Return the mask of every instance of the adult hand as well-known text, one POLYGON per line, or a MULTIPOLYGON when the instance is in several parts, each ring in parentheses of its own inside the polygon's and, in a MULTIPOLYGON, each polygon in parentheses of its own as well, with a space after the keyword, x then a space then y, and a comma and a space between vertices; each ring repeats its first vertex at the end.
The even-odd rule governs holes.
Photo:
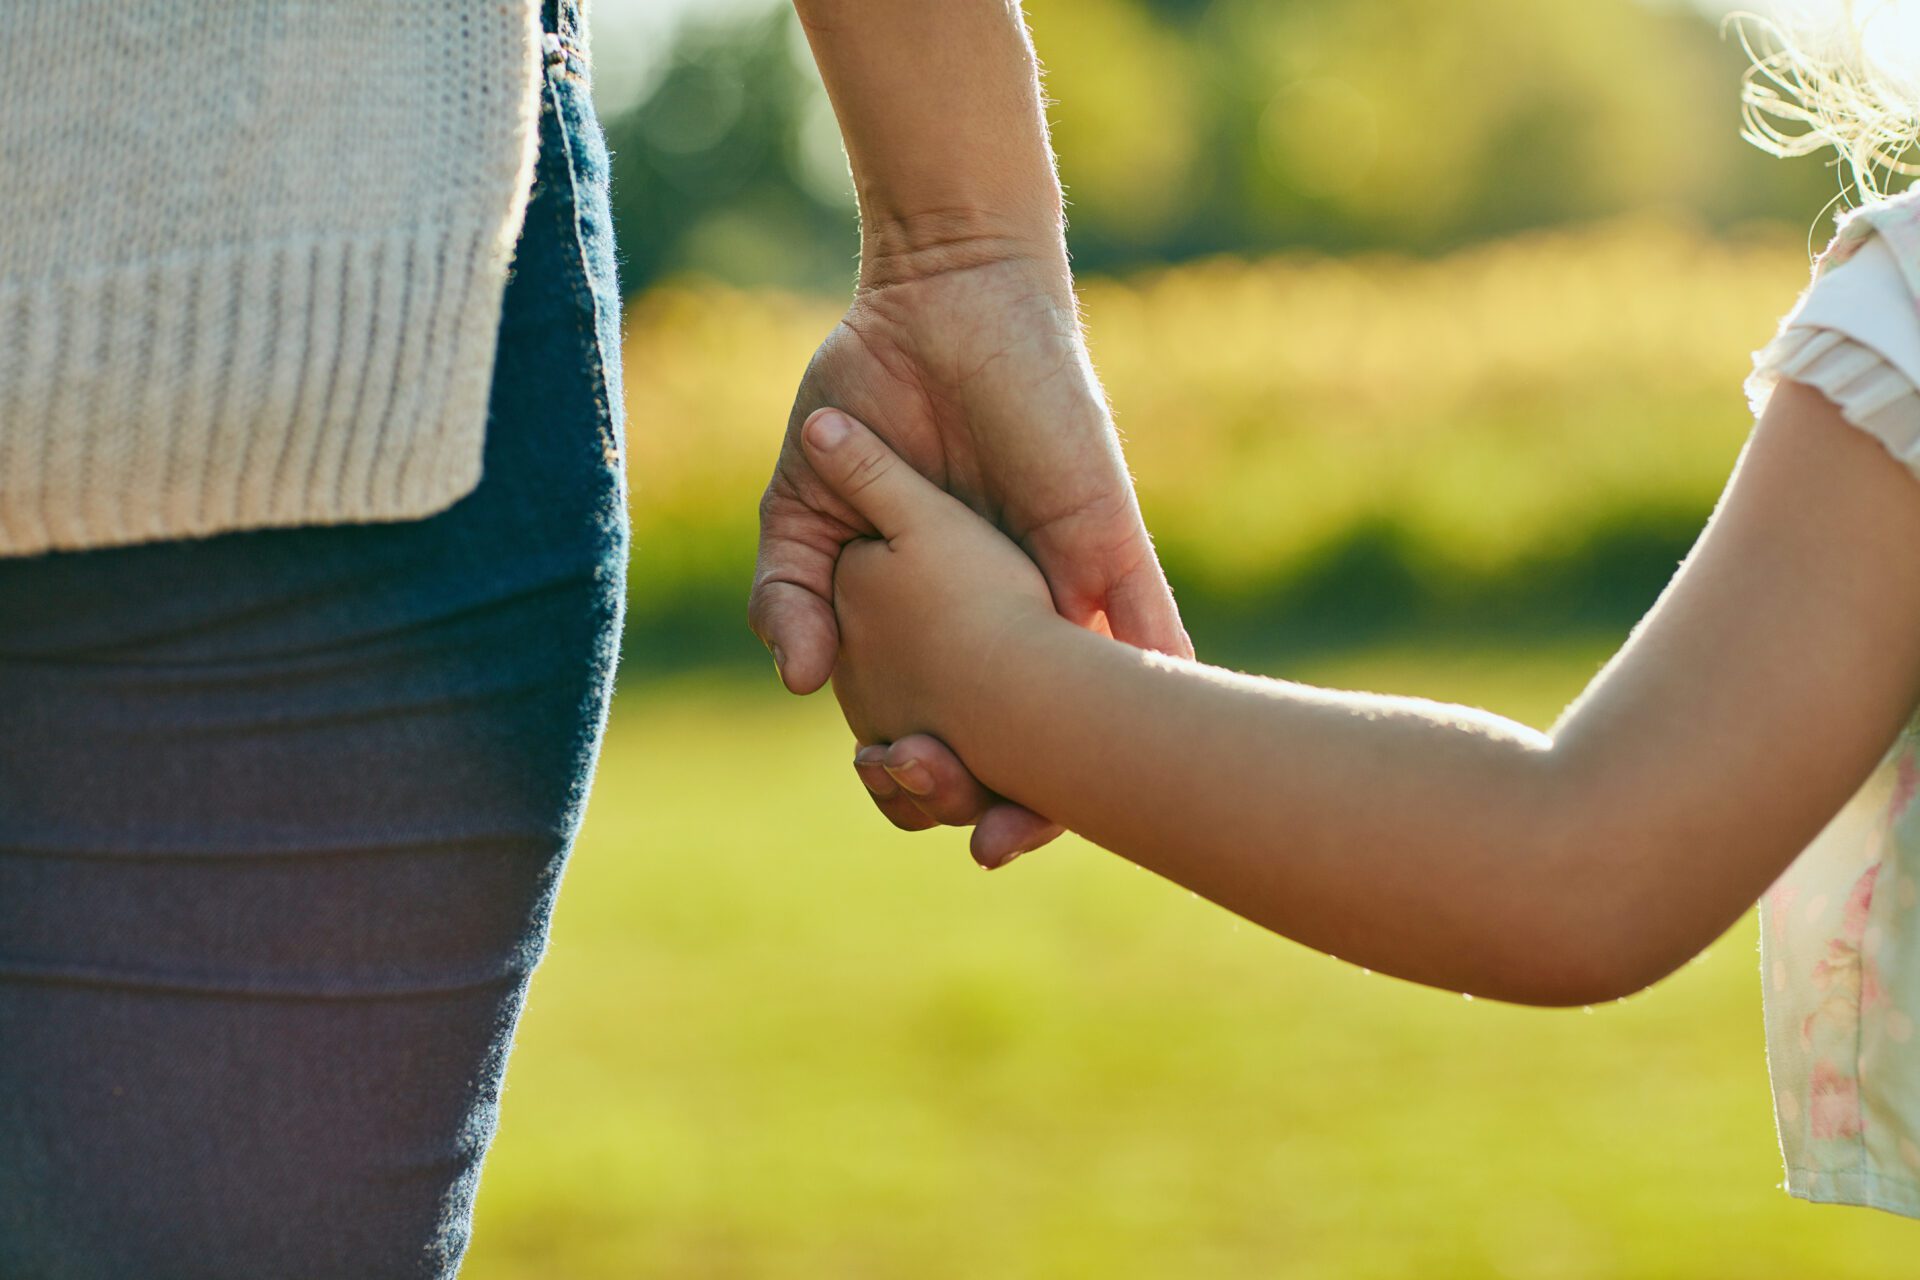
MULTIPOLYGON (((750 607, 751 625, 772 651, 784 683, 797 694, 816 691, 831 674, 839 639, 832 603, 833 570, 843 544, 876 531, 812 471, 797 432, 815 409, 836 406, 871 426, 907 463, 1005 529, 1040 566, 1061 615, 1139 646, 1190 657, 1192 650, 1142 521, 1101 389, 1086 352, 1064 252, 962 241, 869 258, 850 310, 817 351, 802 381, 775 471, 762 501, 759 555, 750 607)), ((903 829, 975 822, 974 853, 992 859, 1039 845, 1059 833, 1056 825, 993 796, 936 740, 918 735, 892 744, 864 744, 857 768, 884 813, 903 829)))

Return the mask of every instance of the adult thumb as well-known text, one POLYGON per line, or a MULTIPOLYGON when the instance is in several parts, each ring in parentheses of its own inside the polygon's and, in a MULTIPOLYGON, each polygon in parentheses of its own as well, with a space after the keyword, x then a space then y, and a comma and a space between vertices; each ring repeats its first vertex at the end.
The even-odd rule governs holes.
POLYGON ((898 537, 942 500, 952 500, 902 460, 877 434, 840 410, 824 409, 815 412, 803 426, 801 436, 806 454, 816 473, 837 495, 871 524, 883 539, 898 537))

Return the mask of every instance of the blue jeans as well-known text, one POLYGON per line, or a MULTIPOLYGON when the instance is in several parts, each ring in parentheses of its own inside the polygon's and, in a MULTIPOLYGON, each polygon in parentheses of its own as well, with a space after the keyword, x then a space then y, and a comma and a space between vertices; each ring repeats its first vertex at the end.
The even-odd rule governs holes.
POLYGON ((496 1121, 503 1066, 595 764, 617 656, 627 544, 618 388, 618 307, 606 190, 607 158, 576 54, 573 4, 549 0, 539 168, 501 320, 483 483, 450 510, 420 522, 246 532, 196 540, 0 561, 0 1275, 12 1280, 451 1277, 467 1243, 474 1188, 496 1121))

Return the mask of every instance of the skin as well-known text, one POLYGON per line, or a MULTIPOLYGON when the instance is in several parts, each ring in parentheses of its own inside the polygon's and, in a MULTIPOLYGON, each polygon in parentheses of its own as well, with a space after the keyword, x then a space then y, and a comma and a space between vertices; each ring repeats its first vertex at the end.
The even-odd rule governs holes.
MULTIPOLYGON (((849 310, 814 356, 799 388, 775 471, 762 501, 760 550, 748 614, 791 691, 810 693, 828 680, 840 639, 831 601, 835 565, 844 545, 875 530, 822 480, 798 440, 799 427, 815 409, 831 405, 864 419, 910 465, 1017 541, 1043 573, 1058 615, 1149 649, 1190 656, 1191 648, 1140 516, 1103 394, 1084 347, 1063 235, 1061 194, 1048 144, 1037 67, 1016 0, 795 0, 847 145, 861 212, 862 252, 858 284, 849 310)), ((902 828, 976 822, 975 847, 991 858, 1039 845, 1061 828, 981 786, 945 746, 927 737, 882 744, 864 737, 858 771, 884 813, 902 828)))
POLYGON ((1477 709, 1251 677, 1127 646, 1061 620, 1043 575, 1012 540, 920 476, 865 428, 837 413, 816 414, 803 438, 817 474, 878 533, 842 553, 834 589, 842 639, 834 686, 855 732, 876 741, 930 733, 951 744, 984 784, 1265 927, 1352 962, 1437 987, 1533 1005, 1584 1005, 1638 991, 1685 963, 1748 909, 1868 777, 1920 699, 1920 487, 1911 473, 1814 390, 1787 381, 1773 395, 1702 537, 1648 617, 1547 734, 1477 709))

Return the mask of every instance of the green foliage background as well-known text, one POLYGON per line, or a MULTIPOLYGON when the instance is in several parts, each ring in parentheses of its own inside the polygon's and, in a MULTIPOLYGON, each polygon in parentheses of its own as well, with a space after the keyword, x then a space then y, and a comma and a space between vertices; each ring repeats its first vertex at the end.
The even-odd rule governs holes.
MULTIPOLYGON (((1533 0, 1349 0, 1029 0, 1026 7, 1046 72, 1094 352, 1111 393, 1150 519, 1195 634, 1223 661, 1288 642, 1332 646, 1393 631, 1628 622, 1651 600, 1703 520, 1751 421, 1739 388, 1748 360, 1803 285, 1840 187, 1830 166, 1768 158, 1738 139, 1740 48, 1697 6, 1616 0, 1545 6, 1533 0)), ((639 671, 763 660, 739 623, 751 562, 753 508, 802 367, 846 299, 856 237, 848 181, 830 111, 787 6, 751 3, 692 14, 632 105, 608 110, 625 278, 633 298, 627 354, 639 548, 629 657, 639 671)))
MULTIPOLYGON (((1514 236, 1424 260, 1393 252, 1208 259, 1083 282, 1091 345, 1115 407, 1148 518, 1201 651, 1225 663, 1371 638, 1471 628, 1494 634, 1629 622, 1650 603, 1700 528, 1751 424, 1741 379, 1808 275, 1804 240, 1776 227, 1730 233, 1646 216, 1514 236)), ((683 282, 650 289, 629 309, 626 359, 637 548, 627 651, 636 672, 766 660, 741 623, 754 552, 756 507, 801 369, 839 311, 839 299, 683 282)))
MULTIPOLYGON (((1046 72, 1057 151, 1071 202, 1071 242, 1082 271, 1104 273, 1222 253, 1393 248, 1426 254, 1534 227, 1656 211, 1722 229, 1758 217, 1808 226, 1839 187, 1820 163, 1782 164, 1739 142, 1738 79, 1745 55, 1702 9, 1682 2, 1483 0, 1026 0, 1025 7, 1046 72)), ((627 83, 608 109, 627 282, 637 292, 665 276, 689 271, 734 283, 842 291, 851 279, 855 247, 849 179, 824 97, 786 5, 698 7, 638 93, 627 83)))

